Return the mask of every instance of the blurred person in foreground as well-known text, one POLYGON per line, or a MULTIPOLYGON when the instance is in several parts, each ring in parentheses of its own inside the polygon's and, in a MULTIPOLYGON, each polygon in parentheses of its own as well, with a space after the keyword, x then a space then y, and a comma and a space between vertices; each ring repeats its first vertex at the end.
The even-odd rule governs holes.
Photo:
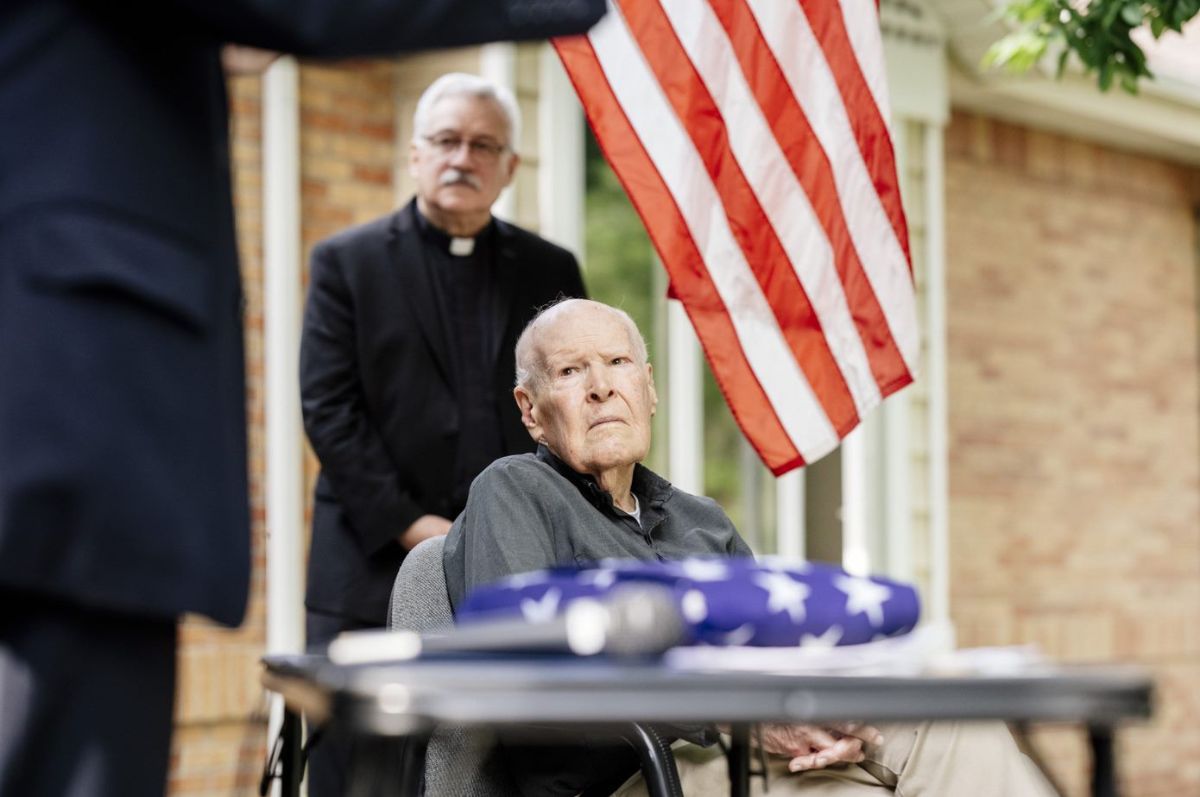
MULTIPOLYGON (((708 554, 749 555, 751 551, 715 501, 681 492, 639 463, 648 453, 657 398, 645 344, 633 321, 622 311, 588 300, 568 300, 549 307, 529 324, 517 343, 515 397, 528 432, 538 443, 537 453, 498 459, 474 482, 466 508, 446 539, 444 565, 451 602, 456 608, 470 589, 511 575, 566 564, 587 564, 606 558, 669 559, 708 554)), ((849 722, 835 727, 776 724, 763 727, 762 745, 768 754, 772 793, 830 797, 866 797, 891 793, 908 797, 1035 797, 1054 794, 1001 723, 890 725, 879 728, 849 722)), ((645 795, 645 787, 631 749, 594 734, 564 743, 561 730, 554 745, 533 745, 511 735, 504 744, 504 759, 525 797, 587 794, 645 795)), ((694 743, 675 748, 684 793, 690 797, 728 794, 727 767, 710 731, 686 737, 694 743)))
POLYGON ((193 611, 230 626, 242 622, 250 567, 241 294, 231 200, 227 102, 221 55, 223 42, 314 56, 356 56, 582 32, 603 13, 603 0, 228 0, 127 0, 6 0, 0 7, 0 436, 0 796, 95 795, 138 797, 163 793, 171 738, 177 618, 193 611))
MULTIPOLYGON (((305 429, 322 468, 316 483, 306 599, 308 646, 321 648, 342 631, 385 626, 390 591, 405 553, 427 537, 445 534, 465 503, 471 481, 495 458, 534 450, 510 396, 515 340, 537 309, 560 297, 585 295, 578 265, 570 252, 492 215, 492 207, 519 167, 520 112, 511 91, 477 76, 455 73, 442 76, 425 90, 415 109, 409 165, 417 196, 392 214, 333 236, 314 247, 301 348, 301 390, 305 429)), ((331 728, 313 745, 309 773, 310 793, 315 797, 341 794, 351 738, 331 728)))

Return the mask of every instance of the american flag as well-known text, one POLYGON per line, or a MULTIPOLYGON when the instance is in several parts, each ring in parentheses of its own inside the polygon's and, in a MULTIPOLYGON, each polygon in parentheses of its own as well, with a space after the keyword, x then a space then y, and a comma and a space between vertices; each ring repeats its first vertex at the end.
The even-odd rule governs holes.
POLYGON ((858 644, 911 632, 920 617, 920 601, 914 586, 880 577, 856 577, 833 565, 772 559, 698 557, 674 561, 605 560, 592 567, 565 567, 520 574, 473 590, 455 613, 456 622, 463 624, 518 618, 536 624, 561 615, 572 602, 584 598, 601 599, 630 584, 656 585, 666 590, 685 625, 687 642, 711 645, 788 646, 828 646, 858 644))
POLYGON ((908 239, 890 134, 878 10, 871 0, 614 0, 606 17, 587 35, 554 41, 601 147, 643 221, 669 275, 672 295, 682 302, 734 417, 767 466, 778 475, 829 453, 879 401, 912 381, 919 344, 908 239))

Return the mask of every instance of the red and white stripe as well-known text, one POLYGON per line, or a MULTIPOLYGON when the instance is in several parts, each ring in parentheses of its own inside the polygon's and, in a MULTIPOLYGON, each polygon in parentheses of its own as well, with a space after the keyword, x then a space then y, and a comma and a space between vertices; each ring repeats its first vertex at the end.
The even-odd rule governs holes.
POLYGON ((735 418, 768 467, 777 475, 827 454, 885 396, 911 382, 919 344, 907 236, 890 140, 878 16, 872 0, 639 0, 615 0, 608 14, 587 36, 556 40, 555 46, 575 86, 600 145, 643 220, 669 274, 674 295, 682 301, 735 418))

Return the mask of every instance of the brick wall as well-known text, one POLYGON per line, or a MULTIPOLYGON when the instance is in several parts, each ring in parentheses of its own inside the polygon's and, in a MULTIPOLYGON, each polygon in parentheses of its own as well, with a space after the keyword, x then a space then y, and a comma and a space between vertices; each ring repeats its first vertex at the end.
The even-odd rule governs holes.
POLYGON ((396 162, 395 133, 395 68, 392 60, 346 62, 332 65, 305 64, 300 75, 301 130, 302 236, 305 260, 313 243, 350 226, 366 222, 394 209, 393 173, 396 162))
MULTIPOLYGON (((1197 320, 1197 208, 1200 174, 1187 168, 957 112, 947 130, 946 149, 952 606, 962 645, 1035 643, 1056 660, 1137 661, 1154 669, 1160 692, 1154 721, 1120 734, 1120 758, 1126 795, 1148 797, 1200 794, 1200 542, 1200 379, 1197 320)), ((1039 734, 1039 741, 1071 795, 1085 794, 1086 760, 1081 732, 1065 729, 1039 734)))

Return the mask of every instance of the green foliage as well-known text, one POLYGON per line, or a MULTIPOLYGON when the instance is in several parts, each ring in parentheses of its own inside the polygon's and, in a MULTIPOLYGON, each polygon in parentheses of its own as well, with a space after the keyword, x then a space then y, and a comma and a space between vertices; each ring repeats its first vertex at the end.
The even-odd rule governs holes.
POLYGON ((1106 91, 1116 82, 1129 93, 1136 93, 1139 79, 1154 77, 1147 67, 1145 53, 1130 35, 1135 29, 1146 27, 1156 39, 1167 31, 1180 32, 1184 24, 1200 12, 1200 0, 1013 0, 1008 0, 999 11, 999 16, 1015 24, 1015 30, 991 46, 984 58, 985 66, 1000 66, 1015 72, 1025 72, 1049 52, 1057 53, 1057 74, 1061 76, 1073 53, 1088 74, 1095 74, 1100 89, 1106 91))
POLYGON ((654 321, 652 302, 654 260, 652 246, 642 224, 614 174, 602 156, 591 134, 587 138, 586 181, 586 279, 590 295, 597 300, 622 308, 630 314, 651 343, 654 321))
POLYGON ((710 371, 706 366, 703 385, 703 401, 705 422, 704 435, 704 473, 705 493, 720 504, 738 527, 746 532, 741 514, 743 498, 741 494, 739 449, 742 435, 710 371))

